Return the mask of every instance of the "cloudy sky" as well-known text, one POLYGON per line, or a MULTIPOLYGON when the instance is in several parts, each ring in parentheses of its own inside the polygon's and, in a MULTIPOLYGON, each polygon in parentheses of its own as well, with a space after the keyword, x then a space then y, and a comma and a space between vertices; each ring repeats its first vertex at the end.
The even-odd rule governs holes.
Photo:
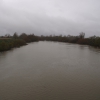
POLYGON ((7 33, 12 34, 15 32, 16 32, 19 34, 23 32, 28 33, 33 33, 36 35, 51 35, 49 34, 56 35, 61 35, 59 34, 65 35, 69 35, 67 34, 73 35, 77 35, 81 32, 85 32, 86 36, 90 36, 95 35, 100 36, 100 0, 0 0, 0 35, 9 34, 7 33))

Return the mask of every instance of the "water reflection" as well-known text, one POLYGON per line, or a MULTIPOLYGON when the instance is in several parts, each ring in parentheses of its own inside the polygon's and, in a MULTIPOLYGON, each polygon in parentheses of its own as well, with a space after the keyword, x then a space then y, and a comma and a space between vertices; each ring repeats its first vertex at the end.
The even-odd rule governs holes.
POLYGON ((100 48, 97 48, 89 46, 89 49, 94 52, 96 53, 100 53, 100 48))

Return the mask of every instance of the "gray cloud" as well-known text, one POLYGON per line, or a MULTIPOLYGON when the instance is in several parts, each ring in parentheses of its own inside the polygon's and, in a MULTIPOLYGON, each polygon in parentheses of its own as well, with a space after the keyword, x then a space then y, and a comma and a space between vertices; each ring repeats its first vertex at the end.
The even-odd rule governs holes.
POLYGON ((70 34, 73 35, 77 35, 82 31, 86 33, 86 36, 96 35, 100 36, 100 27, 99 29, 100 23, 100 1, 98 0, 0 0, 0 35, 3 35, 8 33, 12 34, 15 32, 21 33, 23 32, 30 33, 34 33, 37 35, 48 35, 53 34, 57 35, 61 34, 66 35, 70 34))

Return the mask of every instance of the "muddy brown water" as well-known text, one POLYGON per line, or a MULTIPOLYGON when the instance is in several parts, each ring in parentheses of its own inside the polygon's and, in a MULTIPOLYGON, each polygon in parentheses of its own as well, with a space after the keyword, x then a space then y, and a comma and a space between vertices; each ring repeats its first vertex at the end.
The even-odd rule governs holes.
POLYGON ((100 100, 100 49, 94 48, 89 46, 73 44, 65 43, 54 42, 50 42, 44 41, 45 42, 39 41, 41 42, 30 43, 29 45, 18 48, 12 49, 12 50, 0 53, 0 100, 100 100))

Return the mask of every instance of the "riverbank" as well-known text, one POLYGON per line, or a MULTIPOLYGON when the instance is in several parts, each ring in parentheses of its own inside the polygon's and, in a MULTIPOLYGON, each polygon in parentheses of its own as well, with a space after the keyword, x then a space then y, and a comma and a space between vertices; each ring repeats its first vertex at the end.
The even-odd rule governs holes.
POLYGON ((87 38, 83 37, 85 36, 85 33, 80 33, 80 35, 78 36, 72 36, 70 35, 66 36, 58 35, 60 36, 55 36, 49 35, 51 36, 46 36, 40 35, 42 36, 36 36, 33 34, 29 34, 29 35, 25 33, 23 33, 20 35, 19 35, 16 33, 15 32, 13 36, 4 37, 3 35, 0 39, 0 52, 3 51, 10 50, 11 48, 18 47, 25 45, 28 43, 38 41, 45 41, 43 40, 50 41, 56 41, 60 42, 71 43, 83 45, 87 45, 92 46, 98 48, 100 48, 100 37, 94 36, 87 38))
POLYGON ((71 43, 83 45, 87 45, 92 46, 98 48, 100 48, 100 37, 93 36, 88 38, 86 38, 78 36, 69 36, 71 35, 67 36, 61 36, 63 35, 57 36, 53 36, 49 35, 51 36, 42 36, 41 35, 40 40, 45 41, 43 40, 50 41, 56 41, 60 42, 71 43))
POLYGON ((23 33, 20 35, 19 35, 15 32, 13 36, 6 35, 8 36, 4 37, 6 36, 1 36, 0 39, 0 52, 9 50, 13 48, 18 47, 25 45, 27 45, 27 43, 38 41, 38 37, 33 34, 26 35, 28 34, 23 33))
POLYGON ((11 38, 7 39, 0 39, 0 52, 9 50, 13 48, 18 47, 25 45, 27 45, 27 44, 24 40, 20 39, 14 39, 11 38))

